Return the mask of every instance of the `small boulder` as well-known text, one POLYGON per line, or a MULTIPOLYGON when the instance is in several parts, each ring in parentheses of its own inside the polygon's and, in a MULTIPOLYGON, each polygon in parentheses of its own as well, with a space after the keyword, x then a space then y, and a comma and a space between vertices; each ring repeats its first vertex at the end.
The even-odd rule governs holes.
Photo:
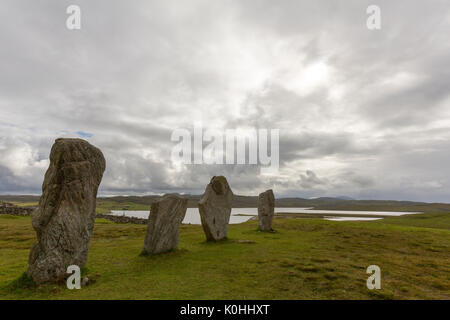
POLYGON ((272 190, 268 190, 260 194, 259 193, 258 204, 258 222, 259 230, 264 231, 272 231, 272 222, 274 214, 275 198, 272 190))
POLYGON ((208 241, 217 241, 226 238, 232 207, 233 197, 233 193, 225 177, 221 176, 214 176, 207 186, 204 194, 198 203, 199 211, 204 232, 208 241))
POLYGON ((81 282, 81 286, 84 287, 90 284, 90 281, 88 277, 84 277, 86 278, 83 278, 81 282))
POLYGON ((152 203, 148 221, 147 231, 144 243, 143 252, 145 254, 157 254, 176 249, 179 238, 179 228, 186 214, 188 200, 176 195, 170 194, 172 195, 165 195, 160 199, 152 203))

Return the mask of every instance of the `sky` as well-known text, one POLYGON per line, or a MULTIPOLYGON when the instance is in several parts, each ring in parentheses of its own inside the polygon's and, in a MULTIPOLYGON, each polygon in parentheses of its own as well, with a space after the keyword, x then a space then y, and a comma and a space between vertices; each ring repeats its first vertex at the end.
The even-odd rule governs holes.
POLYGON ((76 137, 85 139, 102 150, 107 166, 99 191, 99 195, 143 195, 173 192, 201 194, 212 176, 225 174, 235 194, 254 195, 272 187, 277 197, 349 196, 358 199, 381 199, 450 202, 450 7, 447 0, 349 1, 258 0, 118 1, 107 0, 65 1, 3 0, 0 12, 0 194, 40 194, 51 147, 57 137, 76 137), (197 123, 216 130, 247 128, 279 129, 279 172, 275 175, 263 175, 256 165, 176 165, 170 160, 174 144, 170 136, 177 128, 191 128, 197 123), (73 4, 81 7, 81 30, 66 29, 66 8, 73 4), (381 30, 368 30, 366 8, 373 3, 381 8, 381 30))

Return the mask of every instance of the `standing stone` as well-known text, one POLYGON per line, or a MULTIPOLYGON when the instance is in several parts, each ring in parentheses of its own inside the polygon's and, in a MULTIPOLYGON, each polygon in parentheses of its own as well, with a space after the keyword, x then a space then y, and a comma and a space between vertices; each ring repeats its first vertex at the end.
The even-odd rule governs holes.
POLYGON ((233 193, 229 186, 225 177, 221 176, 214 176, 207 186, 204 194, 198 204, 202 225, 208 242, 209 241, 217 241, 226 237, 231 213, 233 197, 233 193))
POLYGON ((31 250, 29 257, 29 265, 27 273, 36 283, 64 281, 68 265, 76 265, 84 269, 88 257, 89 243, 94 227, 97 191, 105 169, 105 160, 101 151, 84 140, 78 139, 57 139, 52 147, 50 155, 50 165, 45 175, 41 196, 38 207, 32 214, 32 224, 37 234, 37 242, 31 250))
POLYGON ((183 220, 186 213, 188 200, 176 195, 165 195, 160 199, 152 203, 148 222, 148 226, 144 244, 143 253, 146 254, 157 254, 176 249, 179 238, 179 227, 183 220))
POLYGON ((272 221, 274 214, 275 200, 274 195, 272 190, 268 190, 260 194, 259 193, 258 204, 258 220, 259 230, 264 231, 272 231, 272 221))

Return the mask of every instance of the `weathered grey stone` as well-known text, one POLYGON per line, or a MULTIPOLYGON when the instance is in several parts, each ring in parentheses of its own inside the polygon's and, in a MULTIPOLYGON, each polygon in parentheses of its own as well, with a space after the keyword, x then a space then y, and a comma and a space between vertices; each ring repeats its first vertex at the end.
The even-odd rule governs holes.
POLYGON ((160 199, 152 203, 148 222, 148 226, 143 249, 143 254, 157 254, 176 249, 179 238, 179 228, 186 214, 188 200, 176 195, 165 195, 160 199))
POLYGON ((274 215, 275 199, 272 189, 259 194, 258 203, 258 222, 259 230, 264 231, 272 231, 272 220, 274 215))
POLYGON ((226 237, 232 208, 233 194, 225 177, 221 176, 214 176, 207 186, 204 194, 198 204, 202 225, 208 242, 209 241, 217 241, 226 237))
POLYGON ((37 242, 31 250, 29 257, 28 275, 37 283, 62 281, 66 276, 67 266, 74 265, 84 268, 88 255, 89 243, 94 227, 97 191, 105 169, 105 160, 101 151, 84 140, 78 139, 57 139, 52 147, 50 155, 50 165, 45 175, 39 206, 32 214, 32 224, 37 234, 37 242))

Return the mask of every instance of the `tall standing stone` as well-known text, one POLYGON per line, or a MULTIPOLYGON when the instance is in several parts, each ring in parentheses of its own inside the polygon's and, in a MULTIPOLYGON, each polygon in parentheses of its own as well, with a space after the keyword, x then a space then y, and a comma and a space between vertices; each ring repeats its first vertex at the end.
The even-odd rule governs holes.
POLYGON ((101 151, 84 140, 78 139, 57 139, 52 147, 50 155, 50 164, 45 176, 38 208, 32 214, 32 224, 37 234, 37 242, 31 250, 29 257, 29 265, 27 273, 35 283, 62 281, 66 277, 67 266, 76 265, 81 268, 85 266, 88 255, 89 243, 94 227, 97 191, 105 169, 105 160, 101 151))
POLYGON ((209 241, 217 241, 226 237, 232 208, 233 193, 225 177, 221 176, 214 176, 207 186, 204 194, 198 204, 202 225, 208 242, 209 241))
POLYGON ((274 215, 275 199, 272 189, 259 194, 258 203, 258 222, 259 230, 264 231, 272 231, 272 220, 274 215))
POLYGON ((152 203, 149 218, 147 231, 144 244, 143 253, 146 254, 157 254, 169 251, 175 249, 177 246, 179 238, 179 228, 186 214, 188 200, 176 195, 170 194, 172 195, 165 195, 160 199, 152 203))

